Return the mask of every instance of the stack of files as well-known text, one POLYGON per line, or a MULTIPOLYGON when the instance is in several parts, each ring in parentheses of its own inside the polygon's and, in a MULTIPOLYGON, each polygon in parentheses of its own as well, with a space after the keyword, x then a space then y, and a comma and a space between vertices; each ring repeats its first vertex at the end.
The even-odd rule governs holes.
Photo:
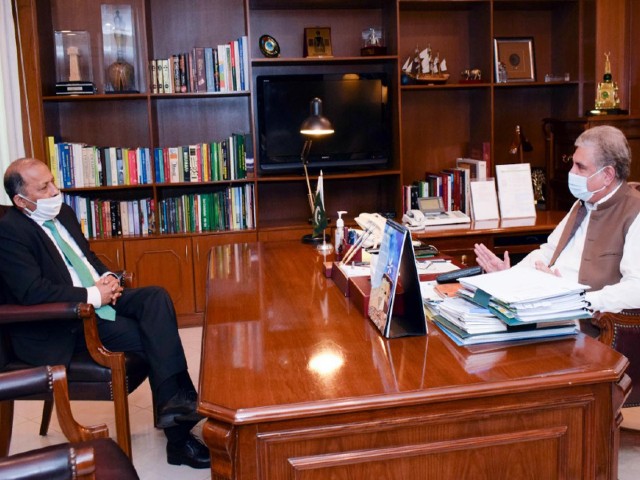
POLYGON ((548 322, 553 323, 567 322, 591 317, 585 297, 585 290, 590 287, 534 269, 522 267, 460 279, 462 288, 459 293, 478 305, 488 308, 492 313, 509 325, 514 326, 548 322))
POLYGON ((434 322, 458 345, 466 345, 517 340, 534 339, 572 335, 578 332, 575 320, 590 317, 584 297, 586 286, 533 269, 516 268, 503 271, 459 279, 462 286, 456 297, 448 298, 438 305, 438 314, 433 317, 434 322))

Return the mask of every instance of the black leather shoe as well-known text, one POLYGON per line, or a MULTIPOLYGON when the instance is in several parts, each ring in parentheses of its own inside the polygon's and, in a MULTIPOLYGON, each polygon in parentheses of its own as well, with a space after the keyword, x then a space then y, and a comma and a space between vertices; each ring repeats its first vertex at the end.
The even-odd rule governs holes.
MULTIPOLYGON (((157 409, 157 418, 155 424, 157 428, 165 428, 175 426, 177 420, 186 419, 190 421, 194 419, 196 423, 201 417, 196 417, 196 405, 197 393, 193 391, 180 390, 164 404, 157 409)), ((182 421, 180 423, 186 423, 182 421)))
POLYGON ((187 465, 193 468, 200 469, 210 468, 210 453, 207 447, 190 433, 188 437, 184 442, 176 444, 172 443, 167 443, 166 452, 167 450, 167 462, 172 465, 187 465))

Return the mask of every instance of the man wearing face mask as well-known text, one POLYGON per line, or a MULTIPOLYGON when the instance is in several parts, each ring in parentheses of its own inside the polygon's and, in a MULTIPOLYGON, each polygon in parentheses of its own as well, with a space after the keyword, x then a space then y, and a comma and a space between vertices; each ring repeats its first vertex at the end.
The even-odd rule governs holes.
MULTIPOLYGON (((201 417, 195 412, 197 395, 188 373, 186 360, 178 333, 176 316, 172 301, 166 291, 159 287, 123 289, 118 280, 90 249, 72 209, 62 202, 62 197, 47 166, 37 159, 25 158, 14 161, 4 173, 4 187, 14 206, 0 220, 0 303, 34 305, 51 302, 85 302, 93 304, 99 317, 98 328, 102 343, 111 350, 137 353, 146 359, 150 368, 149 378, 156 412, 155 425, 163 429, 167 438, 167 459, 170 464, 186 464, 195 468, 210 468, 209 450, 189 432, 201 417)), ((15 354, 25 362, 35 365, 67 364, 74 352, 86 349, 81 322, 43 322, 38 324, 10 325, 9 333, 15 354)))
MULTIPOLYGON (((625 136, 619 129, 609 126, 598 126, 584 131, 576 141, 572 167, 569 173, 568 185, 571 192, 577 200, 570 211, 549 236, 547 242, 524 258, 515 268, 528 266, 589 285, 586 297, 594 311, 618 312, 623 309, 640 308, 640 235, 640 192, 626 183, 630 171, 631 153, 625 136)), ((474 249, 477 257, 477 263, 487 272, 502 270, 511 267, 507 251, 502 260, 482 244, 476 244, 474 249)))

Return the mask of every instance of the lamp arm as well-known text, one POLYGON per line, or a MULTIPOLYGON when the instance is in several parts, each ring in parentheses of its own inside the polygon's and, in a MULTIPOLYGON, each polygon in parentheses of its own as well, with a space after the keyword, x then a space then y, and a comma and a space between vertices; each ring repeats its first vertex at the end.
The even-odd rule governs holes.
POLYGON ((307 186, 308 192, 308 199, 311 213, 312 217, 314 213, 313 198, 313 194, 311 188, 309 176, 307 167, 308 161, 308 156, 312 143, 312 139, 306 139, 301 153, 301 161, 303 165, 307 186))
POLYGON ((308 192, 308 199, 311 213, 312 217, 314 213, 313 196, 311 188, 310 181, 307 168, 307 164, 303 162, 303 164, 306 180, 308 192))

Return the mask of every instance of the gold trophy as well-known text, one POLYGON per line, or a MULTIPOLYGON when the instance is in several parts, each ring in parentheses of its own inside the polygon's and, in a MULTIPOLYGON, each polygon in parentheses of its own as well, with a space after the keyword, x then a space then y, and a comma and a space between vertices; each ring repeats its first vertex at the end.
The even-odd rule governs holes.
POLYGON ((613 81, 612 77, 610 59, 610 52, 605 54, 605 71, 602 82, 598 83, 595 102, 595 109, 590 112, 593 114, 598 115, 624 113, 620 111, 620 100, 618 94, 618 88, 617 83, 613 81))

